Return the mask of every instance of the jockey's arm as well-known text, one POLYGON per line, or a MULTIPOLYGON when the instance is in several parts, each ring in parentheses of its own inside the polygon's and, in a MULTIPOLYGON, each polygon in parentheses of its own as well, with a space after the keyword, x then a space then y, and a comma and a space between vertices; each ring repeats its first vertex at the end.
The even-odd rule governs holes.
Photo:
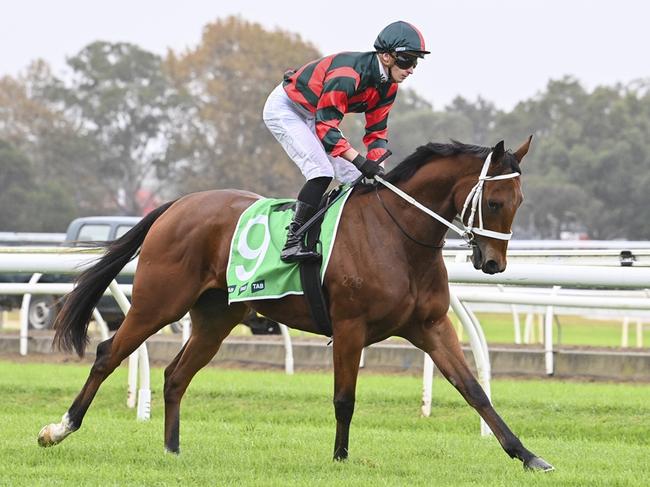
POLYGON ((353 148, 351 147, 339 155, 341 157, 349 162, 352 162, 359 154, 360 153, 353 148))

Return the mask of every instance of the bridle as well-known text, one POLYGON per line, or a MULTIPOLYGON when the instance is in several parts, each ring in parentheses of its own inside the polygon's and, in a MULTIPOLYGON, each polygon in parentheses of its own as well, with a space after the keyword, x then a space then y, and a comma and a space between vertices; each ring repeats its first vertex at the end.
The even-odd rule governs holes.
MULTIPOLYGON (((512 232, 505 233, 484 229, 481 203, 483 194, 483 189, 485 181, 492 181, 515 178, 520 176, 519 171, 501 175, 489 176, 487 174, 491 161, 492 152, 490 152, 485 160, 476 185, 471 189, 466 198, 460 217, 463 228, 458 227, 422 204, 378 175, 374 179, 405 200, 458 234, 470 246, 474 245, 475 234, 499 240, 509 241, 512 236, 512 232), (470 210, 466 225, 465 216, 468 209, 470 210), (475 226, 475 221, 478 216, 478 227, 475 226)), ((438 248, 438 246, 423 244, 407 234, 410 239, 422 245, 438 248)), ((381 201, 384 207, 393 220, 397 223, 395 219, 381 201)), ((403 233, 407 232, 398 224, 403 233)))

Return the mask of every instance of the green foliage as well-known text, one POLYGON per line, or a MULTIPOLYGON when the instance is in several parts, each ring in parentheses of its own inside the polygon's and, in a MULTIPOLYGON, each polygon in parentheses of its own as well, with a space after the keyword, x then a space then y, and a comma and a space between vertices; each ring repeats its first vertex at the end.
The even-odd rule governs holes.
POLYGON ((523 166, 526 176, 523 180, 526 199, 518 217, 518 222, 535 222, 530 229, 534 234, 557 238, 562 229, 584 230, 591 238, 608 239, 615 238, 650 239, 650 224, 642 209, 648 205, 647 187, 650 177, 650 85, 640 83, 629 86, 599 87, 589 94, 575 79, 565 78, 549 83, 546 91, 534 99, 521 103, 510 113, 497 118, 495 133, 500 131, 507 140, 516 144, 529 132, 537 136, 523 166))
POLYGON ((297 68, 321 55, 314 47, 302 41, 299 36, 280 31, 266 32, 259 24, 247 22, 235 16, 206 25, 201 42, 195 49, 182 54, 171 53, 167 60, 167 68, 178 85, 191 92, 193 107, 192 124, 180 136, 192 157, 176 186, 184 192, 215 188, 234 187, 252 190, 274 196, 293 196, 304 181, 299 171, 270 133, 262 120, 262 110, 268 94, 281 82, 283 74, 288 68, 297 68))
POLYGON ((181 456, 165 454, 162 447, 163 424, 162 369, 152 369, 152 421, 144 423, 135 421, 135 412, 124 407, 126 368, 120 368, 102 386, 80 429, 55 448, 41 449, 36 445, 36 434, 45 423, 59 420, 87 376, 89 365, 57 365, 2 362, 0 380, 2 434, 0 438, 0 477, 7 485, 401 485, 582 486, 647 485, 650 481, 645 465, 650 454, 647 419, 647 385, 562 382, 556 380, 492 381, 492 398, 499 413, 527 447, 555 465, 557 471, 547 475, 525 472, 518 461, 509 459, 493 437, 480 438, 478 417, 452 386, 435 376, 432 418, 419 417, 421 379, 417 377, 360 374, 350 440, 350 460, 338 463, 331 460, 335 423, 331 402, 332 374, 299 372, 292 377, 279 372, 255 372, 207 368, 195 377, 183 401, 181 416, 181 456))
POLYGON ((56 181, 40 180, 38 172, 31 161, 21 152, 7 142, 0 140, 0 228, 6 231, 60 231, 74 215, 73 203, 64 190, 58 187, 56 181))
POLYGON ((156 175, 169 176, 179 162, 179 155, 174 149, 174 134, 183 120, 186 107, 182 93, 175 89, 162 67, 162 60, 157 56, 131 44, 121 43, 93 42, 67 61, 75 76, 69 86, 55 86, 43 93, 51 100, 63 103, 67 117, 81 127, 81 133, 90 139, 96 152, 93 158, 86 161, 97 179, 103 183, 104 194, 118 212, 130 214, 141 214, 143 209, 138 193, 145 188, 158 192, 160 184, 155 182, 156 175))
POLYGON ((0 138, 9 142, 29 159, 29 171, 33 180, 23 191, 38 193, 33 198, 25 197, 29 205, 41 205, 31 210, 34 220, 25 220, 24 224, 17 222, 18 215, 8 228, 19 228, 32 231, 51 229, 59 232, 64 231, 70 218, 77 215, 102 212, 102 192, 106 185, 99 181, 90 162, 95 159, 93 141, 83 136, 72 122, 66 119, 60 105, 49 103, 44 94, 60 87, 60 82, 52 76, 47 65, 39 60, 30 65, 25 76, 19 79, 5 78, 0 79, 0 138), (60 193, 65 201, 47 201, 42 196, 51 193, 50 186, 60 193), (50 219, 52 208, 65 207, 67 211, 50 219))
POLYGON ((8 143, 0 140, 0 227, 9 230, 18 230, 22 228, 26 220, 25 209, 33 179, 33 174, 30 162, 25 156, 8 143))
POLYGON ((647 191, 650 180, 650 81, 634 83, 628 86, 599 87, 589 94, 576 79, 564 78, 550 81, 545 91, 532 99, 521 102, 510 112, 499 111, 490 103, 480 98, 474 103, 458 97, 442 112, 435 111, 429 106, 421 105, 416 109, 396 110, 390 125, 391 145, 399 161, 418 146, 428 141, 446 142, 449 138, 490 146, 502 140, 515 149, 530 134, 535 135, 531 149, 522 166, 525 201, 517 217, 515 234, 521 237, 559 238, 563 230, 585 232, 590 238, 603 239, 621 238, 636 239, 650 239, 650 223, 643 210, 650 202, 647 191))

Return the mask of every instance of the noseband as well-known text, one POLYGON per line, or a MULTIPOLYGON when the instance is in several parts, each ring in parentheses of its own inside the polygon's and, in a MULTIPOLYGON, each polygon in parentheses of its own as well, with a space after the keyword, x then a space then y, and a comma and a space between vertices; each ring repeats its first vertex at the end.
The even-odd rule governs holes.
POLYGON ((512 232, 506 233, 489 230, 485 229, 483 225, 483 219, 481 203, 483 194, 483 186, 486 181, 491 181, 515 178, 521 175, 519 172, 514 172, 502 175, 490 176, 486 176, 491 162, 492 152, 490 152, 485 160, 477 183, 470 191, 465 201, 460 217, 463 228, 458 227, 433 211, 426 207, 404 192, 379 176, 374 176, 376 180, 405 200, 458 234, 462 238, 470 245, 473 245, 475 235, 479 235, 500 240, 509 241, 512 236, 512 232), (465 212, 470 209, 467 225, 464 220, 465 212), (478 227, 474 227, 477 216, 478 218, 478 227))

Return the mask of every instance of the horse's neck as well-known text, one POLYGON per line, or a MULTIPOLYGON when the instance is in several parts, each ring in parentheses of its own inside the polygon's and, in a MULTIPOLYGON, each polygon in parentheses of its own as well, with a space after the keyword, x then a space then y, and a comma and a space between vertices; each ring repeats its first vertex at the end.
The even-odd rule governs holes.
MULTIPOLYGON (((465 181, 472 181, 477 178, 480 170, 480 163, 468 157, 451 157, 437 160, 422 166, 415 175, 400 185, 401 189, 428 208, 432 210, 450 222, 454 219, 458 212, 458 193, 465 181)), ((418 228, 418 233, 429 242, 437 241, 441 243, 449 228, 408 203, 404 202, 404 208, 408 211, 411 228, 418 228)))

